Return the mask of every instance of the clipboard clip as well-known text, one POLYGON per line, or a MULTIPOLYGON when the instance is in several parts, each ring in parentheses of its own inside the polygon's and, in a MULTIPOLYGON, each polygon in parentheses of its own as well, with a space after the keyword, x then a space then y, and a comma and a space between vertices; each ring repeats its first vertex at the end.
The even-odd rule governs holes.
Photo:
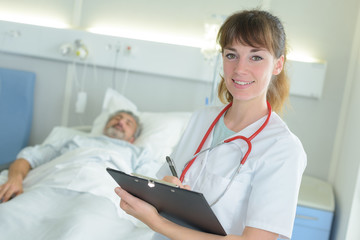
MULTIPOLYGON (((161 180, 156 179, 139 174, 135 173, 131 173, 131 175, 142 179, 147 180, 148 184, 149 187, 151 188, 155 187, 155 183, 159 183, 167 185, 174 187, 178 187, 176 188, 180 187, 176 185, 172 183, 171 183, 161 180)), ((139 181, 136 179, 134 179, 135 182, 139 181)))
POLYGON ((155 186, 155 182, 153 180, 149 179, 148 180, 148 185, 150 188, 154 188, 155 186))

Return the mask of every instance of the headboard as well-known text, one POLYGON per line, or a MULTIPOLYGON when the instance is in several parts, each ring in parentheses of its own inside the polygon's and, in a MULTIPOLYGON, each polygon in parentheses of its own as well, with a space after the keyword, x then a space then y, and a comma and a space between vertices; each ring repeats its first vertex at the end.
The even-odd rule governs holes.
POLYGON ((20 150, 27 145, 31 129, 33 112, 34 87, 35 83, 35 73, 24 71, 0 68, 0 164, 5 164, 13 161, 20 150))

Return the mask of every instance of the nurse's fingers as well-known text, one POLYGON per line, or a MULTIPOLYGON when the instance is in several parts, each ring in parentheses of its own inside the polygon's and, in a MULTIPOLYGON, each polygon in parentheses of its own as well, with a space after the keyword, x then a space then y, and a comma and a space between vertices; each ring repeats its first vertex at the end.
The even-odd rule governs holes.
POLYGON ((126 212, 134 210, 134 211, 138 211, 136 210, 141 209, 142 206, 145 202, 129 193, 120 187, 115 188, 115 190, 117 194, 121 199, 120 203, 120 207, 126 212))
POLYGON ((167 182, 172 183, 182 188, 183 186, 180 180, 177 178, 173 176, 165 176, 162 180, 167 182))
POLYGON ((127 194, 127 191, 124 190, 120 187, 117 187, 114 189, 116 194, 122 199, 126 201, 127 197, 128 199, 130 195, 131 196, 128 192, 127 194))
POLYGON ((120 187, 119 187, 115 188, 115 190, 116 194, 120 197, 121 201, 120 202, 120 208, 124 210, 124 211, 128 213, 128 211, 132 208, 130 204, 128 203, 130 194, 129 194, 124 190, 120 187))
POLYGON ((191 187, 188 185, 183 185, 181 181, 177 178, 173 176, 165 176, 163 179, 164 181, 172 183, 180 187, 181 188, 188 189, 186 190, 191 190, 191 187))
POLYGON ((148 203, 130 194, 124 190, 119 187, 118 186, 115 190, 116 193, 121 197, 120 206, 126 213, 133 216, 146 224, 149 224, 154 217, 158 216, 158 212, 155 207, 148 203))

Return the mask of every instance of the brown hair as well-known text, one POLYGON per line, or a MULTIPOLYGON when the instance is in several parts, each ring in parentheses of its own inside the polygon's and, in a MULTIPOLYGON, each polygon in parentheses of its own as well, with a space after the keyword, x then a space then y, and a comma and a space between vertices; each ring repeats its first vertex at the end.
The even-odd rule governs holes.
MULTIPOLYGON (((217 40, 221 47, 221 52, 227 46, 236 41, 244 45, 255 47, 264 47, 277 58, 284 56, 284 67, 280 74, 272 77, 267 92, 267 100, 271 105, 273 110, 277 112, 281 112, 284 104, 289 94, 289 81, 285 71, 286 53, 286 35, 282 24, 279 19, 268 12, 259 10, 246 10, 234 14, 227 18, 218 33, 217 40)), ((234 99, 226 87, 224 79, 222 76, 218 89, 218 96, 222 103, 226 103, 230 102, 234 99)))

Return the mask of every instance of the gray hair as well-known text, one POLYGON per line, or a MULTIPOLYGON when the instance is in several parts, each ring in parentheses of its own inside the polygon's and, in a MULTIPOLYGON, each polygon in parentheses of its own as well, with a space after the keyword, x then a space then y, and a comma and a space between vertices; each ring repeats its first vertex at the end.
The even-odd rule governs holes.
POLYGON ((137 126, 133 137, 136 139, 138 138, 142 131, 142 125, 140 121, 139 117, 132 112, 127 110, 119 110, 110 115, 106 123, 106 124, 114 117, 122 113, 125 113, 131 116, 135 121, 137 126))

